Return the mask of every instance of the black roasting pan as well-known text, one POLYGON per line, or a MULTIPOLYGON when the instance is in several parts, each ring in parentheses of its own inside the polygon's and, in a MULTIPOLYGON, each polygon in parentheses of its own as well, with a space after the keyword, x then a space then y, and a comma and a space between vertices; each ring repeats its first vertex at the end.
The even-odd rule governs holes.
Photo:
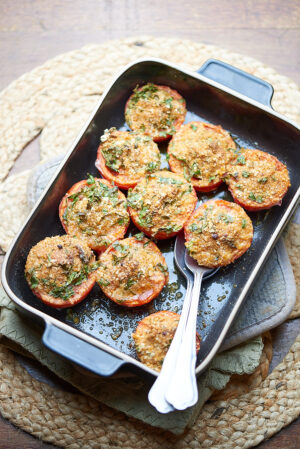
MULTIPOLYGON (((135 330, 138 320, 157 310, 171 310, 180 312, 185 290, 185 282, 173 263, 174 239, 158 243, 166 258, 170 273, 170 285, 149 305, 130 310, 113 303, 102 295, 97 285, 85 300, 71 310, 56 310, 46 306, 33 295, 24 277, 25 261, 30 248, 45 237, 64 233, 58 217, 58 206, 62 196, 76 182, 86 177, 87 173, 99 176, 94 166, 100 137, 105 129, 114 126, 121 129, 127 129, 124 120, 124 105, 135 86, 150 82, 167 85, 178 90, 187 101, 187 122, 198 119, 220 125, 230 132, 238 145, 251 148, 258 148, 271 153, 287 165, 292 184, 281 205, 258 213, 250 213, 255 232, 252 246, 248 252, 233 264, 218 271, 215 275, 204 282, 200 301, 197 328, 202 340, 196 368, 197 375, 205 368, 220 346, 232 322, 281 232, 295 209, 299 196, 300 130, 298 126, 272 110, 271 101, 273 90, 271 85, 240 70, 216 60, 208 60, 198 73, 186 70, 177 65, 158 59, 144 59, 132 63, 119 74, 104 94, 88 122, 72 146, 54 177, 13 243, 5 258, 2 271, 2 282, 7 293, 22 313, 27 314, 27 320, 38 321, 44 326, 43 342, 49 348, 70 360, 99 375, 110 376, 120 369, 132 369, 153 379, 158 374, 137 360, 132 342, 131 333, 135 330)), ((216 197, 233 201, 225 186, 208 194, 199 194, 199 202, 216 197)), ((164 158, 167 147, 161 144, 160 148, 164 158)), ((132 225, 130 232, 136 231, 132 225)), ((167 167, 165 159, 162 166, 167 167)))

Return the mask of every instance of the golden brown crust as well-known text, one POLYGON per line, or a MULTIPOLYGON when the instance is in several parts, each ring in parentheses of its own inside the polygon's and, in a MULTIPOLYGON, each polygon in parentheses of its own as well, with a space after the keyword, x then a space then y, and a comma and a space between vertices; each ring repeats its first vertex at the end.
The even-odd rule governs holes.
POLYGON ((62 308, 69 307, 78 303, 89 293, 95 282, 95 271, 97 268, 94 255, 86 243, 70 236, 64 235, 47 238, 37 243, 30 251, 28 255, 25 267, 25 275, 28 283, 34 294, 48 305, 58 308, 62 308))
POLYGON ((60 219, 65 230, 69 235, 74 236, 84 241, 93 249, 100 252, 106 249, 111 243, 120 238, 123 238, 130 222, 125 195, 105 180, 89 176, 89 179, 81 181, 72 186, 63 198, 59 207, 59 213, 60 219))
POLYGON ((170 238, 178 233, 182 228, 194 210, 197 202, 197 196, 191 184, 179 175, 166 171, 162 171, 153 174, 142 180, 128 195, 129 213, 135 225, 147 235, 160 239, 170 238))
MULTIPOLYGON (((150 368, 156 371, 160 371, 163 361, 175 334, 180 317, 178 314, 170 311, 159 311, 148 316, 139 322, 136 331, 132 334, 135 344, 136 351, 139 359, 150 368)), ((198 353, 200 347, 200 339, 197 333, 196 340, 196 348, 198 353)))
POLYGON ((97 272, 97 281, 105 295, 118 304, 130 307, 140 306, 149 302, 157 296, 168 281, 168 268, 164 258, 157 246, 151 241, 147 239, 141 234, 137 234, 136 236, 117 241, 113 244, 100 256, 99 263, 99 268, 97 272))
POLYGON ((136 88, 126 104, 125 111, 125 119, 129 127, 135 131, 139 130, 152 137, 155 142, 158 142, 166 140, 177 131, 184 121, 186 113, 186 108, 185 101, 178 92, 167 86, 157 85, 149 83, 139 88, 136 88))
POLYGON ((104 177, 118 186, 125 189, 135 186, 145 175, 159 170, 160 166, 160 153, 158 148, 151 137, 139 132, 135 132, 119 131, 112 127, 110 130, 106 130, 104 134, 101 138, 101 143, 98 150, 96 166, 104 177))
POLYGON ((236 146, 229 133, 220 127, 202 122, 194 121, 182 126, 172 139, 168 146, 169 164, 172 171, 183 175, 186 179, 191 181, 196 190, 205 191, 213 190, 221 184, 223 176, 226 171, 226 165, 233 157, 236 146))
POLYGON ((185 230, 186 246, 191 256, 201 265, 213 268, 228 265, 247 251, 251 244, 253 236, 253 228, 251 220, 240 206, 234 203, 221 200, 210 200, 200 206, 190 218, 184 229, 185 230))
POLYGON ((226 179, 231 193, 235 201, 249 211, 255 211, 269 208, 275 205, 280 205, 282 200, 290 185, 290 181, 287 167, 275 157, 267 153, 260 150, 242 149, 235 157, 233 161, 228 165, 226 179))

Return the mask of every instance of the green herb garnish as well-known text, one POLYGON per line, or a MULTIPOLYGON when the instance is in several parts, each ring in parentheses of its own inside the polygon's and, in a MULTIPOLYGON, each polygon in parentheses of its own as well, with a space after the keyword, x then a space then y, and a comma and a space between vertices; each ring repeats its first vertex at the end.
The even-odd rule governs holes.
POLYGON ((155 94, 158 90, 157 86, 151 83, 149 83, 140 88, 138 84, 134 89, 134 93, 132 96, 129 102, 134 104, 136 103, 141 99, 148 99, 152 97, 154 92, 155 94))
POLYGON ((145 236, 143 232, 139 233, 134 235, 134 236, 136 240, 141 241, 145 238, 145 236))
POLYGON ((255 196, 253 192, 249 192, 251 193, 249 194, 248 198, 258 203, 262 203, 263 201, 263 197, 260 195, 255 196))
POLYGON ((182 185, 183 183, 183 182, 174 178, 171 178, 159 177, 158 180, 159 183, 173 185, 171 184, 176 185, 182 185))
POLYGON ((237 163, 244 165, 246 164, 245 156, 243 155, 239 155, 237 159, 237 163))
POLYGON ((147 163, 146 167, 146 171, 149 172, 153 172, 159 168, 159 163, 157 162, 150 162, 148 163, 147 163))
POLYGON ((161 272, 166 273, 168 272, 168 268, 161 263, 158 263, 156 266, 161 272))
POLYGON ((267 177, 261 177, 263 178, 259 178, 258 181, 260 183, 266 183, 268 179, 267 177))
POLYGON ((129 278, 126 282, 124 289, 127 290, 131 288, 137 281, 136 279, 129 278))
POLYGON ((39 281, 37 277, 34 269, 30 269, 27 274, 30 285, 32 289, 36 289, 38 287, 39 283, 39 281))
POLYGON ((167 98, 164 100, 164 102, 170 109, 172 106, 173 98, 171 97, 167 98))
POLYGON ((94 176, 90 175, 92 174, 87 174, 87 184, 90 185, 95 184, 95 180, 94 176))
POLYGON ((97 279, 99 280, 97 281, 99 285, 103 286, 107 286, 111 283, 110 282, 102 278, 99 278, 101 279, 97 279))

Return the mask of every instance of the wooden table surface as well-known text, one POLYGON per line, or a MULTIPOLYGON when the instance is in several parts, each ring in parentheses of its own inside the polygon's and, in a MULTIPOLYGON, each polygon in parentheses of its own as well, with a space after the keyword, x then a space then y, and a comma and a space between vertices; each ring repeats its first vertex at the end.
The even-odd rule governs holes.
MULTIPOLYGON (((89 43, 99 43, 112 39, 145 34, 159 36, 189 38, 199 42, 218 45, 255 58, 274 68, 280 73, 289 77, 300 85, 300 0, 216 0, 212 1, 194 0, 90 0, 18 0, 0 0, 0 57, 2 68, 0 74, 0 90, 16 78, 60 53, 75 49, 89 43)), ((44 449, 55 447, 44 443, 16 428, 6 420, 0 417, 0 449, 44 449)), ((258 449, 300 449, 300 418, 271 439, 259 445, 258 449)), ((26 151, 26 157, 19 157, 14 171, 23 170, 27 164, 38 161, 38 143, 30 146, 26 151)), ((299 326, 299 320, 294 323, 284 324, 281 328, 273 332, 278 357, 281 341, 299 326)))

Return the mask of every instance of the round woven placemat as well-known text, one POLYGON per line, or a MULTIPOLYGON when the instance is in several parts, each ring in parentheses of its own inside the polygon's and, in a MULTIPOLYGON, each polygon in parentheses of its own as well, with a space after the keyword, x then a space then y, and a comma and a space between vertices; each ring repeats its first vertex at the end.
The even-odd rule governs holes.
MULTIPOLYGON (((282 362, 258 387, 235 399, 209 402, 205 405, 195 425, 182 436, 176 437, 166 432, 152 428, 111 409, 87 397, 53 388, 34 379, 19 364, 10 350, 0 347, 0 410, 3 416, 11 420, 14 424, 47 442, 72 449, 109 448, 146 449, 227 448, 249 448, 271 436, 300 415, 300 335, 282 362)), ((0 94, 0 180, 5 180, 13 163, 26 145, 41 132, 41 160, 64 152, 90 113, 113 74, 126 64, 139 57, 152 56, 161 57, 193 69, 199 68, 207 58, 213 57, 232 64, 270 82, 275 88, 273 103, 275 109, 300 123, 300 91, 292 81, 257 61, 213 46, 198 44, 187 40, 141 37, 108 42, 101 45, 90 45, 78 50, 58 56, 15 81, 0 94)), ((6 218, 0 224, 0 245, 5 250, 27 213, 26 184, 31 172, 27 171, 7 178, 0 186, 0 211, 6 218)), ((287 245, 297 281, 299 279, 299 225, 292 225, 286 237, 287 245)), ((300 315, 299 298, 292 316, 300 315)))

